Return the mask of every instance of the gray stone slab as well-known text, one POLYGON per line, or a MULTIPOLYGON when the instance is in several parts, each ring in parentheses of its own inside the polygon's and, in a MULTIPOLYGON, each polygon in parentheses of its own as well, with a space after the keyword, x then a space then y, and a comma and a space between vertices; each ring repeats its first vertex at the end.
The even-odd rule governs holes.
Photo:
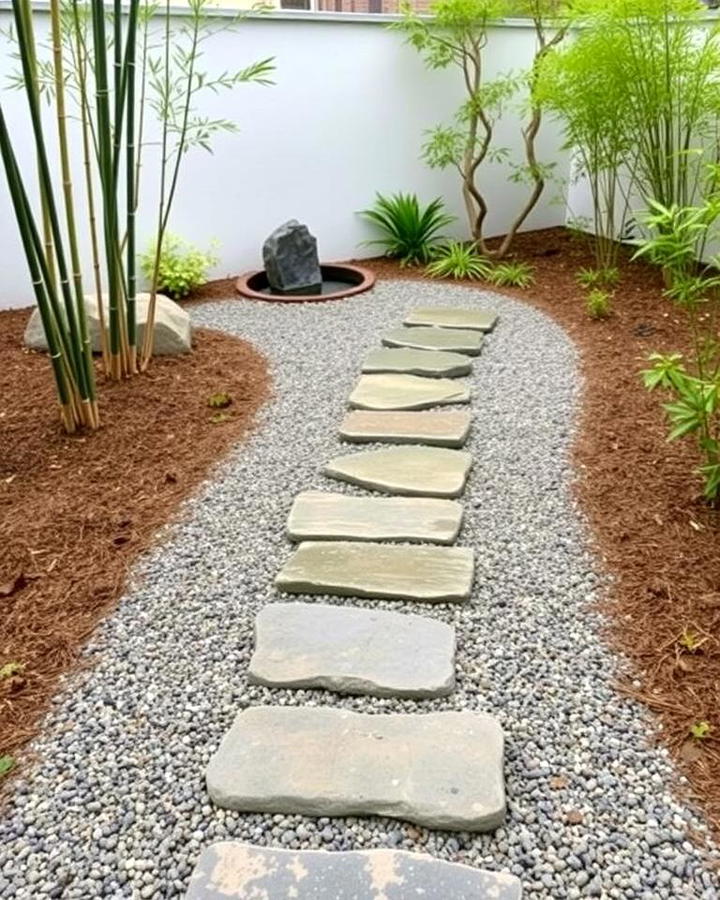
POLYGON ((472 417, 469 411, 452 410, 444 411, 370 411, 356 410, 347 414, 338 431, 342 439, 356 443, 376 442, 398 444, 424 444, 455 448, 462 447, 466 442, 471 425, 472 417))
POLYGON ((446 378, 432 378, 399 373, 362 374, 349 397, 349 405, 357 408, 373 410, 403 410, 426 409, 434 406, 470 402, 470 392, 468 387, 446 378))
POLYGON ((495 327, 498 317, 494 311, 488 311, 451 307, 421 307, 410 310, 403 323, 409 326, 434 326, 444 328, 478 330, 484 332, 490 331, 495 327))
POLYGON ((323 470, 324 475, 376 490, 392 494, 448 497, 458 497, 463 491, 472 462, 470 454, 464 451, 437 447, 403 446, 364 451, 336 457, 330 460, 323 470))
POLYGON ((458 536, 463 516, 463 508, 457 501, 423 497, 359 497, 329 492, 310 491, 302 493, 295 499, 288 518, 288 535, 293 540, 355 540, 427 542, 451 545, 458 536))
POLYGON ((430 377, 456 377, 469 375, 472 369, 472 364, 465 354, 442 351, 422 350, 405 347, 387 347, 374 350, 366 357, 361 369, 365 373, 394 372, 419 375, 430 377))
POLYGON ((474 551, 470 548, 462 547, 414 546, 359 542, 306 541, 301 543, 276 576, 275 585, 279 590, 290 593, 348 596, 382 599, 406 599, 427 602, 459 602, 467 599, 471 592, 474 570, 474 551))
POLYGON ((419 349, 449 351, 473 356, 481 353, 484 337, 482 331, 441 328, 437 327, 408 327, 402 326, 390 330, 382 336, 382 343, 389 347, 407 347, 419 349))
POLYGON ((429 855, 389 849, 358 851, 293 850, 261 847, 239 842, 226 841, 213 844, 204 849, 190 879, 186 900, 342 900, 507 900, 522 900, 521 881, 511 874, 477 869, 465 865, 436 859, 429 855))
POLYGON ((323 688, 341 693, 422 698, 441 696, 451 693, 454 686, 455 631, 452 627, 440 621, 420 616, 354 607, 295 603, 266 605, 255 618, 255 649, 248 669, 251 682, 277 687, 296 688, 323 688))
POLYGON ((373 715, 326 707, 260 707, 241 710, 207 767, 207 785, 212 800, 221 807, 243 811, 326 816, 380 815, 406 820, 428 827, 475 832, 492 830, 501 825, 505 817, 502 728, 494 718, 480 713, 447 711, 425 714, 373 715))

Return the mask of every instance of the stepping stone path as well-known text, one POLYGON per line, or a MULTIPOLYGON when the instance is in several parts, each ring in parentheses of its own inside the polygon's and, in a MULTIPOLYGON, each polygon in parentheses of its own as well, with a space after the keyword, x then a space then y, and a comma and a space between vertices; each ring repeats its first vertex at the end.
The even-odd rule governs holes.
POLYGON ((489 332, 494 328, 497 321, 497 314, 492 312, 462 309, 451 307, 422 307, 411 310, 403 321, 406 326, 433 326, 442 328, 478 330, 484 332, 489 332))
POLYGON ((455 501, 434 498, 372 497, 358 497, 319 491, 309 491, 299 495, 294 502, 288 520, 288 535, 293 540, 352 540, 428 542, 451 545, 457 537, 463 517, 463 507, 455 501))
POLYGON ((474 574, 474 551, 469 548, 394 545, 382 543, 308 541, 301 543, 276 577, 275 584, 279 590, 290 593, 333 595, 381 599, 406 599, 427 602, 459 602, 469 598, 474 574))
POLYGON ((472 369, 471 361, 464 354, 441 351, 422 350, 401 347, 399 348, 382 348, 372 351, 366 358, 362 365, 362 373, 397 372, 432 377, 455 377, 469 375, 472 369))
POLYGON ((229 841, 216 843, 204 849, 190 884, 187 900, 252 900, 287 900, 404 900, 415 897, 421 900, 521 900, 521 882, 512 875, 475 869, 465 865, 438 860, 430 856, 389 849, 329 852, 321 850, 303 851, 269 848, 229 841))
POLYGON ((244 811, 326 816, 387 815, 431 828, 477 832, 492 830, 504 823, 506 806, 503 773, 503 731, 495 718, 475 712, 444 712, 382 715, 357 713, 328 707, 259 706, 240 711, 207 767, 207 785, 212 800, 223 808, 244 811))
POLYGON ((421 444, 459 448, 465 444, 469 433, 472 419, 471 415, 468 411, 416 412, 377 412, 356 410, 347 414, 339 429, 340 437, 346 441, 358 443, 377 442, 399 444, 421 444))
POLYGON ((421 698, 448 695, 454 687, 455 632, 451 626, 434 619, 379 610, 373 611, 354 607, 288 603, 268 605, 261 610, 255 621, 255 650, 249 666, 250 680, 255 683, 286 688, 324 688, 342 693, 421 698))
POLYGON ((464 451, 434 447, 410 446, 367 451, 336 457, 330 460, 323 471, 327 476, 372 489, 395 494, 446 497, 458 497, 463 491, 472 461, 471 455, 464 451))
POLYGON ((483 333, 475 330, 464 330, 433 327, 399 327, 386 332, 382 337, 382 343, 389 347, 406 347, 429 350, 444 350, 473 356, 481 354, 484 337, 483 333))
POLYGON ((402 410, 425 409, 433 406, 469 402, 470 393, 468 388, 450 379, 440 378, 430 378, 407 374, 391 373, 361 375, 349 398, 349 405, 357 408, 373 410, 402 410))
MULTIPOLYGON (((383 348, 369 354, 349 403, 364 408, 347 414, 339 434, 348 441, 410 444, 335 457, 322 470, 326 476, 399 497, 378 498, 310 491, 297 496, 288 519, 288 536, 302 541, 276 577, 276 587, 283 592, 447 603, 468 600, 475 572, 472 548, 441 546, 457 539, 462 518, 461 505, 441 498, 461 495, 473 460, 461 448, 469 433, 471 414, 461 411, 402 411, 470 400, 468 389, 447 379, 466 374, 498 317, 491 312, 450 307, 423 307, 409 311, 402 325, 382 335, 383 348)), ((210 798, 221 807, 242 811, 321 816, 387 815, 433 828, 474 832, 492 830, 505 822, 504 733, 495 717, 470 711, 371 715, 325 706, 293 706, 256 706, 240 712, 207 766, 206 779, 210 798)), ((269 686, 412 698, 443 696, 454 690, 455 629, 436 619, 361 607, 278 602, 262 609, 255 620, 255 650, 250 665, 249 680, 269 686)), ((397 900, 421 895, 426 900, 519 900, 523 891, 518 879, 394 850, 338 852, 276 850, 231 842, 205 848, 186 895, 193 900, 218 900, 222 897, 315 900, 397 900)))

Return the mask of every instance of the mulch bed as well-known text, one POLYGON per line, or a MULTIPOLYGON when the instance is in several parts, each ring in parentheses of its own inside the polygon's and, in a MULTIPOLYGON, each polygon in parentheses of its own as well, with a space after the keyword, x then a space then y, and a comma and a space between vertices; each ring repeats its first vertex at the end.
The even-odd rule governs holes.
POLYGON ((194 333, 194 353, 181 357, 154 359, 147 374, 120 383, 102 382, 99 393, 102 428, 96 433, 69 437, 60 427, 49 363, 45 355, 22 350, 22 336, 29 310, 0 311, 0 618, 0 667, 19 663, 17 673, 0 673, 0 754, 13 754, 35 733, 61 676, 77 664, 82 645, 122 594, 129 568, 222 456, 249 432, 256 412, 269 396, 270 386, 266 361, 249 343, 205 329, 194 333), (209 396, 224 391, 233 399, 217 423, 210 420, 220 412, 207 406, 209 396))
MULTIPOLYGON (((487 287, 509 294, 543 310, 560 323, 572 337, 580 353, 585 384, 579 432, 574 449, 577 477, 576 494, 589 523, 596 550, 615 582, 603 607, 609 614, 608 641, 630 661, 630 673, 619 687, 658 713, 662 736, 689 781, 689 799, 703 809, 710 824, 720 836, 720 511, 709 509, 703 500, 700 480, 692 473, 699 460, 693 441, 666 442, 667 430, 658 394, 648 394, 638 377, 651 351, 683 350, 684 319, 662 295, 662 280, 657 270, 622 253, 620 283, 616 291, 613 316, 605 321, 592 321, 584 310, 584 296, 574 277, 579 268, 594 266, 587 241, 560 228, 519 235, 512 254, 534 266, 536 283, 528 290, 487 287), (691 737, 690 726, 706 720, 712 729, 704 741, 691 737), (683 633, 696 636, 701 645, 692 653, 683 643, 683 633)), ((369 262, 381 278, 423 277, 421 270, 402 268, 388 259, 369 262)))

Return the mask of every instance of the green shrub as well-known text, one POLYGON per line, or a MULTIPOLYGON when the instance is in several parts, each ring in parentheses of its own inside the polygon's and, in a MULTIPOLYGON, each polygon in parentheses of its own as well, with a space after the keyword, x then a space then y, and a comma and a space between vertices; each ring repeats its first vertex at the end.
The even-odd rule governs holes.
POLYGON ((599 289, 592 289, 588 295, 586 303, 587 312, 590 317, 597 320, 608 318, 611 313, 612 296, 609 292, 599 289))
POLYGON ((534 278, 533 269, 529 264, 522 262, 509 262, 497 264, 488 276, 489 280, 499 286, 512 286, 522 288, 528 287, 534 283, 534 278))
MULTIPOLYGON (((158 273, 158 291, 176 299, 185 297, 193 290, 206 282, 208 270, 217 263, 218 259, 213 252, 201 250, 174 234, 166 233, 163 240, 158 273)), ((156 246, 152 244, 141 257, 141 267, 146 278, 151 279, 154 270, 156 246)))
POLYGON ((487 278, 492 270, 488 259, 478 254, 473 244, 467 244, 457 241, 449 241, 438 250, 433 261, 426 267, 426 274, 432 277, 444 277, 476 279, 487 278))
POLYGON ((576 274, 576 279, 579 284, 585 288, 608 287, 612 287, 616 285, 619 280, 619 270, 615 266, 596 269, 586 268, 580 269, 576 274))
POLYGON ((378 193, 374 207, 360 213, 383 232, 383 236, 377 239, 365 242, 366 245, 378 245, 384 248, 385 255, 398 258, 403 265, 427 263, 431 259, 433 246, 441 237, 439 232, 456 218, 443 212, 443 201, 438 197, 422 209, 416 195, 399 193, 386 197, 378 193))

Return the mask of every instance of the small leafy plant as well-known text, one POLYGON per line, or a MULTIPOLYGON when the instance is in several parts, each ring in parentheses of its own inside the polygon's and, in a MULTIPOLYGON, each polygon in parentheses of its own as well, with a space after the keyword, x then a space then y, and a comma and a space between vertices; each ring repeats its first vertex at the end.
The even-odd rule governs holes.
POLYGON ((616 285, 619 279, 619 272, 617 267, 612 266, 597 269, 585 268, 580 269, 576 274, 576 280, 582 287, 591 288, 612 287, 616 285))
POLYGON ((507 262, 498 264, 489 274, 488 279, 498 286, 510 286, 522 288, 526 288, 534 283, 534 278, 533 269, 529 264, 522 262, 507 262))
POLYGON ((605 319, 610 316, 612 308, 612 294, 606 291, 597 288, 590 291, 587 297, 586 304, 586 309, 590 318, 598 320, 605 319))
POLYGON ((664 390, 672 399, 663 406, 670 422, 669 441, 694 435, 703 460, 698 470, 704 482, 704 496, 714 505, 720 500, 720 342, 718 338, 718 315, 720 311, 718 256, 712 260, 712 265, 702 266, 697 263, 697 246, 717 234, 711 229, 720 214, 720 167, 712 166, 710 170, 714 188, 700 206, 667 207, 651 200, 651 211, 646 220, 651 236, 642 243, 635 256, 645 255, 663 268, 667 287, 665 294, 686 316, 691 346, 690 353, 650 354, 651 367, 641 373, 647 390, 664 390))
POLYGON ((690 727, 690 733, 693 738, 697 740, 706 740, 710 735, 712 731, 712 728, 708 722, 703 720, 695 723, 690 727))
POLYGON ((378 193, 373 208, 362 211, 361 215, 377 226, 383 234, 380 238, 365 242, 366 245, 377 245, 383 247, 386 256, 398 258, 403 265, 427 263, 431 259, 434 244, 441 238, 440 231, 456 218, 443 212, 443 202, 441 198, 437 198, 423 208, 416 195, 399 193, 386 197, 378 193))
POLYGON ((15 760, 13 756, 7 755, 2 755, 0 758, 0 778, 6 775, 13 769, 15 765, 15 760))
MULTIPOLYGON (((174 299, 182 298, 207 281, 208 270, 219 261, 211 250, 203 251, 174 234, 166 233, 163 239, 158 270, 158 280, 157 287, 160 292, 165 293, 174 299)), ((156 248, 153 244, 141 257, 141 267, 146 278, 152 279, 156 261, 156 248)))
POLYGON ((426 267, 426 274, 432 277, 444 277, 476 279, 487 278, 491 271, 491 264, 486 258, 478 254, 473 244, 467 244, 457 241, 449 241, 438 250, 434 260, 426 267))
POLYGON ((222 409, 226 408, 232 404, 232 397, 226 392, 217 392, 208 397, 208 406, 217 409, 222 409))
POLYGON ((25 667, 23 663, 13 661, 3 665, 0 669, 0 680, 10 678, 15 675, 22 673, 25 667))

